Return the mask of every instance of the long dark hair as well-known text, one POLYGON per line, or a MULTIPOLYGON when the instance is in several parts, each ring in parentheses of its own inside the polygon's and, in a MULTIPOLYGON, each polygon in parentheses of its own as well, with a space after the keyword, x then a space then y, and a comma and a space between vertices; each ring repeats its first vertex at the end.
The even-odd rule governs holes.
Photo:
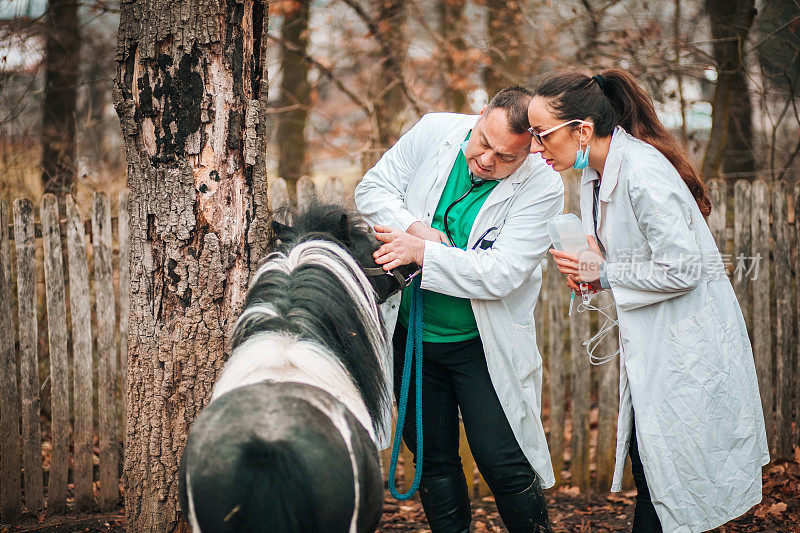
POLYGON ((595 134, 599 137, 609 136, 618 124, 633 136, 653 146, 665 156, 680 174, 696 201, 702 214, 708 217, 712 207, 708 191, 701 174, 689 159, 686 153, 659 120, 650 97, 637 83, 631 74, 621 69, 609 69, 602 72, 600 76, 591 77, 578 72, 559 72, 546 76, 534 90, 534 95, 545 98, 558 119, 568 120, 592 118, 595 134))

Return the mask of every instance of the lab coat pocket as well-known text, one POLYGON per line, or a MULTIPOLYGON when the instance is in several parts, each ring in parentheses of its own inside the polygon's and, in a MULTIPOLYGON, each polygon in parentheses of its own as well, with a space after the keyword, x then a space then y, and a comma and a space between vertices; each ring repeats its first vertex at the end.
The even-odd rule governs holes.
POLYGON ((512 323, 512 345, 513 361, 516 372, 523 384, 532 377, 541 373, 542 360, 536 342, 536 333, 535 324, 529 324, 523 325, 512 323))
POLYGON ((668 346, 673 363, 682 376, 687 385, 698 387, 708 391, 709 383, 722 378, 726 372, 725 355, 727 351, 735 348, 713 308, 713 305, 707 305, 697 312, 674 323, 668 329, 668 346))

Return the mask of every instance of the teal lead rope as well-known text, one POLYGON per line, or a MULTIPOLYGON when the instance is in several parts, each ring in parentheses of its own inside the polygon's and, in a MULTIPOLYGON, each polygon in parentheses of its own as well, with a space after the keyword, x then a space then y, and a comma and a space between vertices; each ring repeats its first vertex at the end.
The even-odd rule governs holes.
POLYGON ((422 295, 420 276, 414 280, 411 290, 411 301, 408 331, 407 335, 400 397, 398 405, 398 415, 396 423, 388 479, 389 490, 393 497, 401 501, 410 499, 418 489, 422 473, 423 443, 422 412, 422 350, 423 316, 422 295), (400 494, 396 489, 395 480, 397 461, 399 453, 406 413, 411 373, 412 362, 415 362, 416 432, 416 454, 417 462, 412 486, 406 494, 400 494))

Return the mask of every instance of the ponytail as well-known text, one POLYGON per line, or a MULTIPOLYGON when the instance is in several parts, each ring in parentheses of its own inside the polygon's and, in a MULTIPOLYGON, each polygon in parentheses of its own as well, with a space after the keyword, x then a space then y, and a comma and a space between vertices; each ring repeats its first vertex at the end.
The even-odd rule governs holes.
POLYGON ((709 216, 712 207, 707 188, 700 173, 691 162, 685 152, 659 120, 650 97, 636 82, 629 73, 621 69, 608 69, 598 76, 591 77, 575 72, 562 72, 553 74, 544 79, 533 93, 546 98, 558 118, 566 120, 592 118, 597 137, 609 137, 618 124, 635 137, 651 145, 662 153, 676 169, 691 192, 701 212, 705 217, 709 216))

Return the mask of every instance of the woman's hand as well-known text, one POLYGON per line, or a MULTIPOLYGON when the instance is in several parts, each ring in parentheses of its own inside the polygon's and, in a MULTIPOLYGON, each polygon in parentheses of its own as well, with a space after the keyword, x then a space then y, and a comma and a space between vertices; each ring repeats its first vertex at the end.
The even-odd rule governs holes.
MULTIPOLYGON (((567 284, 570 289, 575 292, 580 293, 580 285, 582 282, 577 281, 573 275, 569 274, 567 277, 567 284)), ((601 283, 600 285, 599 279, 585 284, 589 285, 590 292, 596 292, 602 290, 601 283)))
POLYGON ((571 289, 578 290, 578 284, 582 283, 586 283, 596 290, 600 290, 599 276, 604 261, 602 253, 593 236, 586 235, 590 249, 579 254, 566 252, 553 249, 549 250, 556 264, 560 271, 568 276, 567 282, 571 289))
POLYGON ((377 239, 384 243, 373 254, 376 263, 383 266, 384 270, 388 271, 405 264, 416 263, 422 267, 425 247, 425 240, 398 229, 386 226, 374 225, 377 239))

